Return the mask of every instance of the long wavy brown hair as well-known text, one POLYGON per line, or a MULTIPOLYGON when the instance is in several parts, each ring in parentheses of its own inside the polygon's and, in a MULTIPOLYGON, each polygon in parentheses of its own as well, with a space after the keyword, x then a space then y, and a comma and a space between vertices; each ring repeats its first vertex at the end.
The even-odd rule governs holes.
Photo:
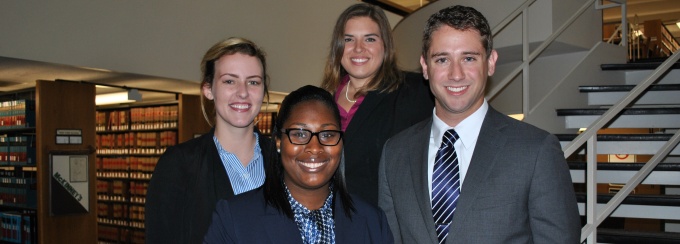
POLYGON ((321 87, 332 93, 336 91, 341 82, 343 77, 349 73, 342 66, 341 61, 344 51, 344 32, 347 21, 356 17, 368 17, 374 21, 379 27, 384 46, 384 58, 382 64, 373 79, 356 92, 356 96, 364 95, 368 92, 377 90, 381 92, 391 92, 397 89, 403 82, 403 76, 397 65, 396 54, 390 26, 386 16, 382 9, 376 6, 364 3, 359 3, 349 7, 338 17, 333 32, 321 87))

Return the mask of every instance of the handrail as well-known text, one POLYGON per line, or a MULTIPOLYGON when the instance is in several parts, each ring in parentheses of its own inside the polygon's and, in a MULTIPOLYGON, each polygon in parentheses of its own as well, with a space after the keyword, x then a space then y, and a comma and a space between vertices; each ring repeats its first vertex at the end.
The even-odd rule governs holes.
MULTIPOLYGON (((617 192, 613 198, 601 209, 599 209, 600 212, 596 218, 593 216, 588 215, 588 224, 582 228, 581 237, 581 242, 582 242, 591 235, 595 238, 595 233, 597 226, 603 222, 605 218, 609 216, 635 188, 638 185, 642 182, 665 157, 677 146, 680 141, 680 130, 678 130, 661 148, 625 185, 622 189, 617 192)), ((592 209, 596 204, 592 202, 592 206, 587 206, 592 209)), ((588 141, 594 140, 595 136, 592 136, 588 141)), ((595 198, 589 196, 595 196, 593 195, 589 195, 588 200, 595 198)), ((592 152, 588 152, 589 156, 592 152)), ((595 165, 595 163, 589 163, 590 164, 595 165)))
MULTIPOLYGON (((638 98, 647 88, 655 82, 673 66, 680 58, 680 52, 677 52, 667 59, 653 71, 647 79, 637 85, 624 97, 611 107, 601 116, 564 148, 564 158, 568 157, 578 150, 588 140, 587 155, 596 155, 595 146, 597 142, 597 132, 607 124, 634 100, 638 98)), ((646 178, 661 160, 667 156, 680 140, 680 131, 678 131, 650 160, 639 172, 634 175, 614 197, 610 200, 596 217, 594 216, 597 203, 589 200, 587 208, 587 224, 582 228, 581 237, 581 243, 589 238, 588 243, 596 243, 597 226, 619 206, 622 202, 642 180, 646 178)), ((596 158, 588 157, 587 164, 589 165, 587 173, 587 199, 595 199, 596 194, 595 173, 596 158)))
MULTIPOLYGON (((680 141, 680 131, 675 134, 634 177, 630 179, 627 183, 606 205, 604 209, 597 209, 596 197, 597 193, 596 174, 596 158, 597 132, 601 129, 634 100, 638 98, 648 87, 659 79, 680 58, 679 51, 671 56, 656 69, 652 73, 648 78, 639 84, 622 99, 614 105, 574 140, 568 144, 564 150, 565 158, 577 151, 588 140, 587 153, 587 190, 586 223, 581 232, 581 243, 587 239, 589 243, 595 243, 597 238, 597 227, 611 214, 642 180, 648 176, 657 164, 663 160, 680 141)), ((586 1, 584 5, 547 38, 529 55, 528 50, 527 18, 526 13, 529 6, 536 1, 528 0, 499 23, 493 30, 492 35, 495 36, 520 14, 523 14, 522 27, 522 46, 523 50, 522 63, 508 74, 503 80, 489 91, 485 99, 490 100, 500 93, 519 73, 523 71, 523 113, 529 112, 528 107, 528 74, 529 65, 560 35, 572 24, 594 3, 596 9, 600 10, 606 8, 621 7, 622 16, 621 29, 623 46, 628 46, 629 39, 633 34, 629 32, 626 16, 626 0, 620 0, 613 4, 603 5, 597 0, 586 1)))
MULTIPOLYGON (((596 0, 595 3, 596 3, 595 8, 599 10, 611 8, 616 7, 621 7, 621 15, 622 17, 621 22, 621 26, 628 26, 627 17, 626 19, 627 13, 627 9, 626 0, 609 0, 615 3, 613 3, 603 5, 600 2, 600 0, 596 0)), ((629 34, 628 29, 623 28, 621 29, 622 33, 622 46, 628 46, 628 40, 630 33, 629 34)))
POLYGON ((585 131, 580 134, 564 148, 564 153, 565 158, 571 155, 579 149, 586 141, 589 138, 596 135, 598 130, 602 129, 607 124, 621 111, 641 94, 673 65, 680 59, 680 52, 677 52, 670 57, 655 69, 649 77, 644 81, 635 86, 628 94, 613 106, 608 109, 604 114, 590 125, 585 131))
POLYGON ((492 36, 494 36, 497 34, 508 25, 513 20, 526 9, 537 0, 527 0, 498 24, 493 28, 492 32, 492 36))
MULTIPOLYGON (((613 33, 612 31, 612 33, 608 39, 607 38, 607 43, 612 44, 613 44, 614 36, 615 38, 616 34, 618 34, 621 30, 622 25, 619 25, 613 33)), ((622 43, 618 44, 622 46, 622 43)))
MULTIPOLYGON (((523 60, 523 63, 512 71, 512 72, 490 91, 486 97, 487 100, 490 100, 494 97, 511 82, 514 77, 518 75, 520 71, 526 68, 534 60, 560 35, 579 17, 588 9, 590 5, 599 0, 589 0, 561 26, 547 38, 543 41, 541 45, 534 50, 529 56, 527 60, 523 60)), ((523 28, 522 32, 526 32, 526 28, 523 28)), ((528 96, 526 93, 524 96, 528 96)))

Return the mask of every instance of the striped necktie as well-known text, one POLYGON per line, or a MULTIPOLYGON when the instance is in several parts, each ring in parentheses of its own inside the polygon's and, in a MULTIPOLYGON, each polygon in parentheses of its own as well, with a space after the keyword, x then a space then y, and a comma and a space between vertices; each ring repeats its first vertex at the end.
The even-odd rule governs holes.
POLYGON ((460 194, 460 186, 459 167, 457 155, 455 151, 454 144, 459 138, 455 130, 451 129, 446 131, 442 139, 442 143, 435 158, 432 179, 432 208, 436 231, 439 243, 444 243, 448 234, 448 230, 456 208, 458 198, 460 194))

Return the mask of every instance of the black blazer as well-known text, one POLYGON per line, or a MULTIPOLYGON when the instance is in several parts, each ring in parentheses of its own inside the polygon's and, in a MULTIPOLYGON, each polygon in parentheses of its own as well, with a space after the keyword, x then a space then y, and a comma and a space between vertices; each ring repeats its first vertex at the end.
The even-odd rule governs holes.
MULTIPOLYGON (((219 201, 213 216, 213 221, 206 235, 204 243, 290 243, 302 243, 300 232, 295 221, 265 202, 262 187, 226 200, 219 201)), ((394 242, 386 217, 382 210, 355 197, 352 198, 356 210, 352 214, 351 219, 346 216, 340 195, 336 193, 334 201, 335 238, 337 243, 372 243, 389 244, 394 242)))
POLYGON ((416 123, 432 116, 434 100, 427 82, 421 73, 405 73, 405 82, 399 89, 390 93, 381 93, 374 91, 368 93, 346 129, 344 135, 345 175, 348 192, 355 194, 373 204, 378 205, 378 167, 383 146, 387 139, 416 123))
MULTIPOLYGON (((150 181, 147 193, 145 212, 146 243, 201 243, 211 221, 211 215, 218 200, 229 197, 234 195, 229 179, 213 140, 214 128, 209 133, 169 148, 160 158, 150 181)), ((264 164, 271 162, 271 151, 276 149, 267 137, 259 135, 259 144, 262 151, 264 164)))

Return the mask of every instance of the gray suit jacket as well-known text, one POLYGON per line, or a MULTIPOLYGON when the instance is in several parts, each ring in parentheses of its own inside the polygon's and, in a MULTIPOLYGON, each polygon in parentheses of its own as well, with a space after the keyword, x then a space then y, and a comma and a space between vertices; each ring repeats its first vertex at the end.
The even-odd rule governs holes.
MULTIPOLYGON (((512 119, 490 107, 485 117, 464 183, 446 243, 578 243, 580 235, 580 221, 574 191, 567 164, 557 138, 552 135, 529 124, 512 119)), ((432 122, 432 117, 407 129, 387 141, 384 147, 379 170, 379 204, 386 214, 397 243, 437 243, 428 189, 427 164, 428 145, 432 122)))

